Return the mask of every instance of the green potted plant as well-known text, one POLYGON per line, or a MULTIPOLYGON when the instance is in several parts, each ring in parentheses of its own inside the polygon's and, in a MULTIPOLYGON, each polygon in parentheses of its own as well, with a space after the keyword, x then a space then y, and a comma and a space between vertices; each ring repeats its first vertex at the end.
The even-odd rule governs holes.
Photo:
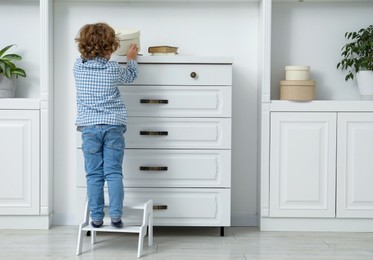
POLYGON ((6 98, 15 96, 15 79, 19 77, 26 77, 26 72, 22 69, 16 66, 13 62, 14 61, 22 60, 22 57, 20 55, 12 53, 10 54, 6 54, 7 52, 14 44, 7 46, 0 50, 0 98, 6 98))
POLYGON ((337 65, 337 69, 347 70, 347 73, 345 77, 346 81, 354 79, 354 73, 356 77, 360 93, 363 96, 373 96, 373 25, 369 25, 367 28, 363 28, 356 32, 345 32, 345 38, 350 41, 342 47, 342 51, 341 53, 342 59, 337 65))

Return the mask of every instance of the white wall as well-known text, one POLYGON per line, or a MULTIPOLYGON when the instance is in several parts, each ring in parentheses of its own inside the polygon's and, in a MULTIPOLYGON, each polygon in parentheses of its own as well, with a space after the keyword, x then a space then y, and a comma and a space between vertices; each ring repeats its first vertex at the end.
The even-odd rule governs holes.
POLYGON ((54 171, 55 187, 55 224, 76 224, 81 221, 83 210, 76 210, 75 206, 76 188, 75 149, 76 145, 74 124, 76 112, 74 83, 72 73, 72 66, 78 54, 74 40, 81 26, 87 23, 106 22, 115 28, 127 27, 140 29, 142 52, 146 53, 148 46, 153 45, 168 45, 179 46, 179 55, 210 56, 230 56, 234 58, 233 73, 233 108, 232 181, 232 225, 257 225, 257 103, 258 37, 258 3, 117 3, 66 3, 58 1, 55 5, 54 45, 54 68, 55 80, 54 84, 55 126, 55 167, 54 171))
POLYGON ((272 99, 279 99, 280 80, 285 80, 285 71, 284 69, 286 65, 311 65, 311 78, 316 80, 316 91, 317 95, 316 99, 329 100, 327 99, 340 100, 347 100, 360 99, 359 93, 356 85, 356 81, 351 81, 345 82, 345 71, 337 70, 336 65, 341 59, 341 49, 347 42, 344 36, 345 32, 356 31, 362 28, 368 27, 372 22, 373 7, 371 3, 324 3, 320 4, 316 3, 284 3, 273 5, 272 38, 272 89, 271 91, 272 99))
POLYGON ((39 16, 39 5, 35 2, 0 2, 0 23, 2 27, 2 32, 0 35, 0 49, 12 44, 16 46, 11 47, 6 54, 14 53, 22 56, 22 60, 13 62, 19 67, 25 70, 27 77, 18 77, 17 82, 16 97, 23 98, 23 97, 36 98, 40 97, 40 37, 39 20, 34 18, 39 16), (13 16, 17 13, 17 17, 22 17, 22 19, 18 19, 13 16))

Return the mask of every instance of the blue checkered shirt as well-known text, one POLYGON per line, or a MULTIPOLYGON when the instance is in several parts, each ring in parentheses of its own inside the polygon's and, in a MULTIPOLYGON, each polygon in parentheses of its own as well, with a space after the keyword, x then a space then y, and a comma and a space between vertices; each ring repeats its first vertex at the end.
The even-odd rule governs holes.
POLYGON ((90 60, 84 60, 80 57, 76 61, 74 65, 73 71, 75 79, 76 89, 77 115, 76 126, 84 126, 100 124, 122 125, 126 125, 127 121, 127 111, 119 90, 118 85, 132 82, 136 79, 138 69, 137 62, 132 60, 128 62, 126 67, 121 67, 116 61, 109 61, 102 57, 96 57, 90 60))

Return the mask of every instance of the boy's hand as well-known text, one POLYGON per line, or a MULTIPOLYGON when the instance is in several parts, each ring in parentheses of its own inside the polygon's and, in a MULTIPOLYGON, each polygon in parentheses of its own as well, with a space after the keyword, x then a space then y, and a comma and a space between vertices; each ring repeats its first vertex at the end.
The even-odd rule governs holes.
POLYGON ((128 51, 127 52, 127 60, 135 60, 137 58, 138 52, 138 48, 136 44, 132 44, 128 51))

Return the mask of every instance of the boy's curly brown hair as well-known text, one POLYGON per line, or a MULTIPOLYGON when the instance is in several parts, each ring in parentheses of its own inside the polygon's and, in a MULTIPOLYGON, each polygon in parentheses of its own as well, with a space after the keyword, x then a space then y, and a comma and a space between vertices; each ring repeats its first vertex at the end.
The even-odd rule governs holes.
POLYGON ((115 35, 115 30, 106 23, 97 23, 95 24, 86 24, 80 29, 78 37, 75 38, 75 41, 78 45, 78 49, 84 59, 92 59, 95 57, 105 57, 106 54, 115 52, 119 48, 120 44, 119 38, 115 35))

